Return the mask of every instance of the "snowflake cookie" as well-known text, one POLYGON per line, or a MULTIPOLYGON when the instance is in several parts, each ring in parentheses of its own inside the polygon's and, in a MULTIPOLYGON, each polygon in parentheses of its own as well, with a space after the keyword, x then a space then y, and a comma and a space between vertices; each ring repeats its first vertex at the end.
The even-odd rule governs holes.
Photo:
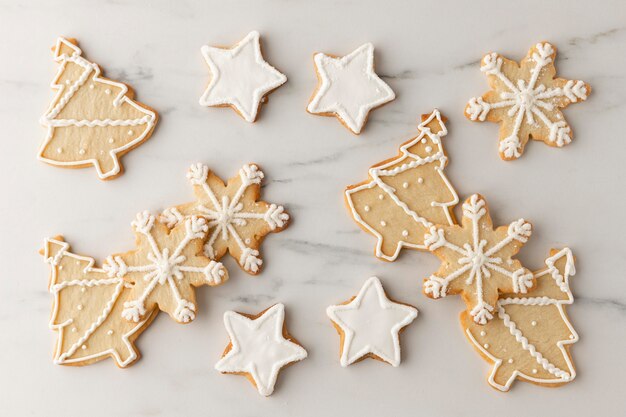
POLYGON ((209 227, 205 218, 192 216, 183 220, 171 230, 148 212, 143 212, 138 214, 132 225, 136 235, 137 250, 109 257, 103 268, 112 276, 119 277, 132 285, 131 292, 123 307, 122 316, 129 321, 138 322, 150 311, 155 308, 168 313, 176 322, 187 323, 195 319, 196 309, 194 287, 205 285, 215 286, 224 283, 228 278, 228 273, 221 263, 209 259, 203 255, 202 245, 209 227))
POLYGON ((262 55, 259 32, 253 31, 237 44, 230 48, 203 46, 201 50, 209 69, 211 79, 208 86, 199 101, 201 105, 213 107, 231 107, 248 122, 253 123, 256 119, 261 104, 267 102, 266 96, 287 81, 287 77, 265 61, 262 55))
POLYGON ((123 279, 104 268, 96 268, 94 259, 72 253, 69 245, 60 237, 45 239, 44 248, 41 252, 51 268, 49 291, 54 295, 50 326, 59 333, 53 359, 56 364, 81 366, 90 364, 111 356, 119 367, 127 367, 140 357, 133 343, 157 315, 157 309, 149 310, 140 321, 131 323, 122 318, 122 312, 131 292, 130 287, 123 279))
POLYGON ((575 274, 574 259, 570 250, 566 248, 561 250, 552 250, 545 262, 546 267, 534 273, 537 282, 536 287, 529 295, 509 294, 502 294, 496 303, 495 318, 483 326, 477 325, 467 312, 461 313, 461 322, 467 337, 482 357, 494 365, 488 380, 491 386, 502 391, 508 391, 514 380, 519 379, 545 386, 558 386, 572 381, 577 376, 569 350, 570 345, 579 339, 568 318, 564 307, 573 303, 573 297, 569 287, 569 277, 575 274))
POLYGON ((315 68, 319 83, 307 108, 308 113, 326 116, 335 116, 349 129, 355 134, 359 135, 366 122, 370 111, 395 99, 395 94, 391 89, 374 71, 374 48, 372 44, 366 43, 348 55, 340 57, 318 53, 314 55, 315 68))
POLYGON ((554 61, 556 54, 556 48, 548 42, 541 42, 532 47, 527 56, 518 64, 495 53, 488 54, 481 60, 481 71, 486 74, 491 90, 481 97, 475 97, 470 100, 465 109, 465 115, 472 121, 488 121, 500 123, 499 151, 502 159, 512 160, 520 157, 529 138, 542 141, 551 146, 561 147, 570 143, 573 135, 560 109, 577 102, 586 100, 591 91, 591 87, 582 81, 555 78, 556 72, 554 61))
POLYGON ((229 311, 224 314, 224 322, 230 341, 222 357, 214 368, 223 373, 245 375, 256 388, 261 395, 268 396, 272 394, 279 373, 282 368, 306 358, 307 352, 287 331, 284 321, 285 315, 283 304, 277 304, 255 316, 229 311))
POLYGON ((494 230, 485 200, 479 194, 473 194, 463 205, 462 225, 446 226, 431 226, 424 238, 425 246, 442 261, 440 269, 429 278, 424 280, 423 291, 429 298, 440 298, 450 294, 462 294, 468 306, 470 316, 478 324, 483 325, 493 318, 499 293, 506 292, 524 294, 535 285, 535 281, 532 273, 522 266, 520 262, 512 258, 530 237, 532 230, 531 224, 522 219, 517 220, 506 226, 501 226, 494 230))
POLYGON ((454 225, 452 210, 459 200, 457 194, 443 171, 447 163, 447 158, 441 140, 447 133, 444 121, 439 111, 435 109, 431 114, 422 116, 422 122, 418 127, 419 135, 402 145, 398 156, 372 166, 369 170, 369 180, 355 185, 348 186, 345 192, 345 200, 351 215, 362 228, 377 238, 375 254, 378 258, 388 261, 394 261, 403 247, 414 249, 425 250, 424 235, 434 224, 454 225))
POLYGON ((47 135, 39 151, 38 158, 49 164, 62 167, 79 168, 93 165, 100 179, 107 180, 117 177, 123 170, 119 158, 142 143, 149 138, 157 122, 157 113, 145 105, 132 100, 134 94, 131 88, 123 84, 102 77, 99 66, 83 58, 75 40, 59 38, 53 50, 55 62, 61 64, 51 86, 57 92, 45 114, 41 117, 41 124, 47 128, 47 135))
POLYGON ((418 313, 417 309, 409 305, 395 302, 387 297, 380 281, 376 276, 367 280, 357 295, 351 299, 339 305, 335 305, 327 307, 327 314, 341 337, 340 364, 344 367, 369 357, 388 363, 395 367, 399 366, 401 359, 401 354, 399 336, 400 332, 416 318, 418 313))
POLYGON ((187 177, 193 186, 197 201, 165 210, 161 216, 162 221, 173 227, 190 216, 200 216, 207 220, 208 231, 204 251, 207 257, 214 260, 220 260, 228 251, 245 271, 251 274, 259 274, 262 263, 259 250, 263 238, 270 232, 279 232, 288 226, 289 216, 282 206, 259 201, 261 184, 265 174, 254 164, 245 165, 239 170, 239 174, 229 180, 226 184, 205 165, 199 163, 191 166, 188 172, 187 177))

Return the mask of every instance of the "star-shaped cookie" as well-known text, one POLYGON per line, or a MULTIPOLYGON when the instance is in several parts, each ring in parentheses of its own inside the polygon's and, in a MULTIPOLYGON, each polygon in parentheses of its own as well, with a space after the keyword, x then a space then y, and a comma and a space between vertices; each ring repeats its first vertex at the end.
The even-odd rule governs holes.
POLYGON ((284 324, 284 304, 276 304, 255 317, 231 311, 226 312, 224 316, 224 323, 230 338, 230 343, 227 347, 222 358, 215 366, 217 370, 223 373, 239 374, 244 375, 253 383, 261 395, 268 396, 272 394, 280 370, 287 365, 303 360, 307 357, 307 352, 299 343, 288 334, 284 324))
POLYGON ((309 113, 325 116, 335 116, 348 128, 355 134, 359 135, 366 122, 370 111, 391 101, 395 98, 395 94, 392 90, 374 71, 374 48, 372 44, 368 43, 363 45, 348 55, 341 58, 321 53, 314 54, 314 60, 316 72, 319 82, 317 89, 307 107, 309 113))
POLYGON ((264 60, 261 50, 259 33, 253 30, 246 37, 233 47, 227 48, 214 47, 206 45, 202 47, 201 51, 209 68, 211 78, 208 87, 199 100, 201 105, 221 107, 230 106, 248 122, 254 122, 265 96, 286 82, 288 78, 264 60))
POLYGON ((372 277, 366 281, 356 297, 340 305, 335 305, 327 307, 327 313, 341 337, 341 349, 340 364, 344 367, 369 357, 386 362, 396 367, 400 364, 401 356, 399 337, 399 333, 417 317, 418 311, 412 306, 391 301, 386 295, 381 283, 377 277, 372 277))

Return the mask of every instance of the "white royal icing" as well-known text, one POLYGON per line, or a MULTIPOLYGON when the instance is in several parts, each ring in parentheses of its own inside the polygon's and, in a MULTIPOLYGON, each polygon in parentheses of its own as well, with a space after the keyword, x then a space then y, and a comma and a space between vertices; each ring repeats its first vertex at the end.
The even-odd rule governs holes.
POLYGON ((284 338, 283 334, 284 316, 284 304, 276 304, 256 319, 252 319, 232 311, 227 311, 224 315, 224 324, 229 335, 232 346, 230 350, 215 366, 218 371, 226 373, 245 373, 251 375, 259 393, 265 396, 271 395, 281 368, 291 363, 303 360, 307 357, 307 352, 303 347, 284 338))
POLYGON ((372 44, 366 43, 348 55, 341 58, 336 58, 320 53, 315 54, 314 59, 316 70, 321 81, 321 85, 307 107, 308 111, 313 114, 334 113, 346 124, 353 133, 359 134, 363 127, 371 110, 393 100, 396 96, 393 91, 374 71, 374 48, 372 44))
MULTIPOLYGON (((149 133, 156 121, 155 113, 137 104, 126 95, 128 88, 125 84, 112 81, 101 77, 101 71, 98 65, 81 57, 82 52, 79 47, 63 38, 58 38, 55 49, 56 55, 54 60, 60 64, 57 74, 50 86, 57 91, 54 101, 55 105, 50 107, 40 119, 40 123, 49 129, 38 155, 38 159, 50 164, 68 166, 90 163, 96 168, 99 178, 104 179, 120 173, 120 165, 117 154, 133 147, 142 142, 149 133), (140 126, 144 128, 135 139, 109 151, 114 162, 113 170, 102 172, 100 165, 96 159, 69 161, 51 160, 43 156, 46 147, 53 136, 55 128, 70 127, 105 127, 108 126, 140 126), (128 104, 145 115, 136 119, 59 119, 58 116, 79 89, 90 79, 94 83, 99 83, 113 86, 120 92, 112 99, 111 106, 118 107, 123 104, 128 104), (59 84, 58 79, 64 71, 67 63, 73 63, 81 67, 83 71, 79 78, 72 84, 59 84), (73 51, 71 57, 64 54, 58 55, 62 45, 69 47, 73 51)), ((62 153, 63 149, 58 147, 57 152, 62 153)), ((106 89, 108 95, 111 91, 106 89)), ((113 143, 111 138, 108 143, 113 143)), ((89 89, 93 89, 92 83, 89 89)))
POLYGON ((265 61, 261 52, 259 32, 252 31, 234 47, 227 49, 205 45, 200 49, 210 70, 211 80, 206 90, 201 97, 199 103, 204 106, 214 106, 229 105, 234 107, 243 117, 247 122, 254 122, 263 97, 286 82, 287 77, 265 61))
POLYGON ((399 337, 400 330, 411 323, 417 316, 418 310, 414 307, 390 301, 386 295, 380 281, 377 277, 371 277, 365 283, 355 298, 348 304, 328 306, 327 311, 329 318, 341 328, 344 333, 343 345, 341 350, 340 365, 346 367, 368 354, 373 354, 395 367, 400 364, 401 356, 399 337))

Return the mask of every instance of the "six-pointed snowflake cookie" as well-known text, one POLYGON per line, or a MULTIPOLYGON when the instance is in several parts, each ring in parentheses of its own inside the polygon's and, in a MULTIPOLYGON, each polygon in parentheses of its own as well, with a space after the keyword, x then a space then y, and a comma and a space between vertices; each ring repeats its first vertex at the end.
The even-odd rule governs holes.
POLYGON ((494 230, 485 200, 479 194, 473 194, 463 205, 462 225, 446 226, 432 226, 425 236, 424 241, 429 250, 437 256, 442 262, 440 269, 429 278, 424 280, 423 291, 430 298, 440 298, 450 294, 461 294, 467 303, 470 315, 477 324, 483 325, 493 318, 499 293, 507 292, 525 295, 535 284, 534 275, 513 257, 530 237, 532 230, 531 224, 522 219, 517 220, 506 226, 502 226, 494 230))
POLYGON ((452 210, 459 200, 457 194, 444 172, 448 160, 441 140, 447 133, 444 120, 436 108, 431 114, 423 115, 421 124, 417 127, 420 135, 401 145, 399 156, 374 165, 369 170, 369 180, 355 185, 348 186, 345 192, 345 198, 350 214, 360 227, 377 238, 375 254, 378 258, 388 261, 395 261, 403 247, 425 251, 424 234, 435 224, 454 225, 452 210))
POLYGON ((123 170, 119 158, 142 143, 149 138, 157 122, 157 113, 145 105, 132 100, 134 92, 127 85, 101 77, 100 66, 85 59, 75 40, 59 38, 53 50, 55 60, 60 66, 51 86, 57 92, 46 113, 41 117, 41 124, 47 128, 46 137, 39 151, 38 158, 49 164, 62 167, 75 168, 94 166, 100 179, 107 180, 117 177, 123 170))
POLYGON ((219 371, 224 373, 245 375, 263 396, 268 396, 272 394, 279 373, 282 368, 306 358, 307 352, 287 331, 284 321, 285 315, 283 304, 277 304, 255 316, 229 311, 224 314, 224 322, 230 341, 222 357, 214 367, 219 371))
POLYGON ((206 220, 200 217, 192 216, 182 221, 171 230, 148 212, 143 212, 138 214, 132 225, 136 235, 137 250, 109 257, 103 268, 112 276, 121 278, 132 285, 128 299, 124 302, 123 317, 132 322, 139 322, 151 311, 156 308, 167 313, 177 322, 187 323, 193 320, 196 314, 195 287, 203 285, 217 286, 228 280, 228 273, 221 263, 212 260, 204 256, 202 246, 208 227, 206 220))
POLYGON ((289 217, 283 206, 259 201, 261 184, 265 174, 255 164, 244 165, 239 171, 238 175, 230 179, 226 184, 205 165, 199 163, 191 166, 188 172, 187 177, 193 186, 197 201, 165 210, 160 219, 172 227, 190 216, 200 216, 206 220, 208 229, 204 252, 209 259, 220 260, 228 251, 245 271, 251 274, 259 274, 262 263, 259 250, 263 238, 270 232, 280 232, 288 225, 289 217))
POLYGON ((319 83, 306 110, 310 113, 325 116, 335 116, 349 129, 355 134, 359 135, 366 122, 370 111, 391 101, 395 98, 395 92, 374 72, 374 48, 372 44, 366 43, 348 55, 340 57, 318 53, 314 55, 315 68, 319 83))
POLYGON ((552 250, 545 262, 546 267, 534 273, 537 283, 536 288, 528 295, 513 294, 501 294, 496 305, 495 318, 483 326, 477 325, 464 311, 461 316, 461 323, 469 340, 482 357, 494 365, 488 381, 491 386, 502 391, 508 391, 515 379, 524 380, 538 385, 557 386, 570 382, 575 378, 576 372, 569 350, 570 345, 578 341, 578 336, 567 316, 565 307, 572 304, 574 300, 569 285, 569 278, 575 274, 574 259, 570 249, 566 248, 559 250, 552 250))
POLYGON ((566 107, 570 104, 586 100, 591 91, 591 87, 582 81, 555 78, 556 72, 554 61, 556 54, 556 48, 548 42, 541 42, 532 47, 526 57, 518 64, 495 53, 488 54, 481 60, 481 71, 486 74, 491 90, 481 97, 475 97, 470 100, 465 109, 465 115, 472 121, 488 121, 500 123, 499 151, 502 159, 512 160, 520 157, 529 138, 543 142, 551 146, 561 147, 571 142, 573 134, 560 109, 566 107))
POLYGON ((344 367, 369 357, 388 363, 395 367, 399 366, 401 359, 401 354, 399 336, 400 332, 416 318, 418 313, 417 309, 412 306, 393 301, 388 298, 378 277, 373 277, 367 280, 357 295, 351 299, 339 305, 335 305, 327 307, 327 314, 341 337, 340 364, 344 367))
POLYGON ((246 37, 233 47, 229 48, 212 47, 206 45, 202 47, 201 51, 209 68, 210 76, 209 84, 199 101, 202 106, 221 107, 230 106, 248 122, 255 122, 261 104, 267 101, 266 96, 287 81, 287 77, 265 61, 262 55, 260 41, 260 36, 258 32, 252 31, 246 37))

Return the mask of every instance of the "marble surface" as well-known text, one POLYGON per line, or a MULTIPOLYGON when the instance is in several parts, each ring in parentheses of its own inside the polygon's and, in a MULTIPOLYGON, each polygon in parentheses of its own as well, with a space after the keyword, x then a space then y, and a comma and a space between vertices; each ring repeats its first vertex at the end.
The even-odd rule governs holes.
POLYGON ((498 1, 451 2, 295 1, 28 1, 0 0, 0 120, 3 149, 0 153, 1 223, 0 326, 3 346, 0 358, 0 415, 92 416, 207 416, 428 415, 480 416, 517 415, 615 415, 625 404, 626 286, 624 168, 624 125, 626 90, 626 7, 622 1, 585 2, 531 1, 508 6, 498 1), (420 294, 421 279, 436 269, 439 261, 427 253, 405 252, 396 263, 383 263, 372 256, 374 241, 349 218, 342 199, 343 187, 365 179, 369 165, 396 154, 398 145, 415 134, 418 117, 436 106, 449 118, 449 134, 444 140, 451 161, 447 173, 462 198, 478 191, 487 197, 496 222, 501 224, 522 216, 532 221, 536 232, 519 257, 532 269, 540 267, 550 247, 571 246, 578 258, 578 272, 571 282, 577 301, 568 312, 582 339, 572 350, 579 374, 573 383, 555 390, 518 382, 507 395, 491 389, 485 381, 490 368, 465 340, 457 318, 463 306, 458 296, 435 302, 420 294), (181 327, 162 314, 137 343, 144 357, 133 367, 119 371, 110 359, 85 368, 58 367, 50 360, 56 335, 48 329, 51 298, 47 290, 48 268, 37 253, 45 237, 63 233, 77 252, 98 258, 134 247, 130 221, 142 208, 155 211, 193 198, 184 174, 189 163, 203 161, 227 178, 246 162, 260 163, 267 175, 266 200, 284 203, 295 221, 284 233, 269 236, 263 247, 267 268, 254 279, 226 259, 232 278, 225 287, 198 290, 199 314, 194 323, 181 327), (123 159, 127 173, 113 182, 99 182, 93 169, 65 170, 45 165, 34 158, 45 131, 37 122, 52 96, 49 84, 56 69, 48 49, 59 34, 78 38, 87 57, 101 65, 108 76, 132 85, 141 101, 155 108, 162 116, 153 138, 123 159), (575 132, 574 144, 559 151, 533 141, 520 161, 504 163, 497 155, 497 125, 471 123, 461 114, 466 100, 487 90, 478 59, 492 49, 519 60, 533 43, 546 39, 559 46, 557 65, 560 76, 588 81, 595 90, 587 102, 569 107, 565 113, 575 132), (356 293, 366 277, 378 275, 393 298, 416 305, 421 314, 402 336, 403 362, 399 369, 371 360, 343 370, 338 363, 339 338, 325 315, 325 308, 356 293), (221 317, 228 308, 253 314, 279 301, 286 304, 289 329, 309 351, 309 358, 281 373, 275 395, 262 399, 244 378, 219 374, 212 368, 228 341, 221 317), (376 46, 377 71, 397 93, 397 100, 373 113, 361 137, 355 137, 334 119, 310 116, 304 109, 316 82, 311 56, 315 50, 344 55, 368 40, 376 46), (253 29, 261 31, 266 58, 289 76, 289 82, 272 94, 257 123, 248 125, 230 109, 205 109, 196 104, 207 82, 207 71, 199 50, 202 44, 232 45, 253 29))

